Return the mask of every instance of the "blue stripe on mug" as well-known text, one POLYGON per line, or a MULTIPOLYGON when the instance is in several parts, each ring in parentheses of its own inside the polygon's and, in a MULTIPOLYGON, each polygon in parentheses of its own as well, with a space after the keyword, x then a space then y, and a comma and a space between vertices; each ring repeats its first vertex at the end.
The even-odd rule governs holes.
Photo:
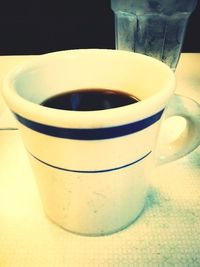
POLYGON ((115 171, 125 168, 126 168, 135 164, 143 160, 147 157, 153 152, 151 151, 150 151, 144 155, 136 160, 133 161, 127 164, 113 168, 108 169, 94 170, 81 170, 69 169, 56 166, 48 163, 44 161, 39 159, 29 152, 29 153, 33 158, 41 163, 50 167, 56 169, 63 171, 69 172, 80 173, 99 173, 115 171))
POLYGON ((35 131, 51 136, 62 138, 80 140, 97 140, 114 138, 123 136, 131 134, 142 130, 150 126, 156 122, 160 119, 164 110, 164 109, 151 116, 141 120, 134 122, 128 124, 110 127, 100 128, 65 128, 53 126, 48 125, 36 122, 25 118, 15 113, 14 114, 17 120, 24 125, 29 128, 35 131))

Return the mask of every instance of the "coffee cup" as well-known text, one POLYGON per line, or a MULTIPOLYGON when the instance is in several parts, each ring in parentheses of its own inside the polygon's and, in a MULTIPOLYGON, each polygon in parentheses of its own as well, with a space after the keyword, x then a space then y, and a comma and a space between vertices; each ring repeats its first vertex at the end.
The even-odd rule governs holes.
MULTIPOLYGON (((7 104, 17 120, 19 129, 34 173, 37 181, 45 213, 51 220, 65 229, 74 233, 91 236, 96 236, 114 233, 123 229, 135 221, 143 211, 148 190, 150 173, 156 165, 156 146, 163 116, 175 89, 175 76, 171 69, 163 63, 151 57, 126 51, 99 49, 81 49, 56 52, 43 55, 20 65, 9 73, 4 82, 3 94, 7 104), (120 104, 115 107, 101 107, 97 110, 88 106, 93 100, 86 100, 86 110, 63 109, 42 105, 46 100, 54 97, 77 92, 85 91, 94 92, 98 91, 94 101, 99 100, 103 92, 111 93, 118 96, 123 94, 137 98, 136 103, 120 104)), ((194 134, 192 138, 185 138, 176 151, 159 156, 160 161, 174 160, 186 154, 199 145, 199 139, 194 134)), ((171 113, 167 116, 178 115, 187 118, 190 131, 199 132, 197 119, 193 113, 185 115, 181 108, 171 113)), ((199 110, 198 104, 194 107, 199 110)))

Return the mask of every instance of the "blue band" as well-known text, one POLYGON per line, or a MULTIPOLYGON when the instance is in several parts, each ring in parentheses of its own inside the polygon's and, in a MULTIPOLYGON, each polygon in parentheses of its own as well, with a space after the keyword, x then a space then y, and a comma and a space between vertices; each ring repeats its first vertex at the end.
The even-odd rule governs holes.
POLYGON ((141 157, 127 164, 113 168, 108 169, 94 170, 81 170, 69 169, 56 166, 43 161, 36 157, 32 154, 29 152, 30 155, 35 159, 41 163, 50 167, 56 169, 63 171, 69 172, 80 173, 100 173, 116 171, 121 169, 126 168, 135 164, 143 160, 149 156, 152 152, 153 151, 150 151, 141 157))
POLYGON ((25 118, 15 113, 14 114, 17 120, 24 125, 29 128, 35 131, 51 136, 62 138, 80 140, 97 140, 114 138, 123 136, 131 134, 142 130, 148 127, 158 121, 161 117, 164 110, 162 110, 157 113, 147 118, 138 121, 123 125, 111 127, 101 128, 65 128, 47 125, 36 122, 25 118))

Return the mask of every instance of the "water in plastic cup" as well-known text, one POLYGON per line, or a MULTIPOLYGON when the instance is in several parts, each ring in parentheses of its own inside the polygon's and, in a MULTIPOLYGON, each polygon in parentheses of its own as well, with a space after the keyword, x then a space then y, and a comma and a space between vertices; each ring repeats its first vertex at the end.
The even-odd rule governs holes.
POLYGON ((183 42, 185 30, 187 25, 188 20, 197 3, 197 0, 152 0, 111 0, 112 4, 112 9, 115 14, 115 24, 116 46, 117 49, 133 51, 154 57, 166 63, 174 70, 178 62, 183 42))

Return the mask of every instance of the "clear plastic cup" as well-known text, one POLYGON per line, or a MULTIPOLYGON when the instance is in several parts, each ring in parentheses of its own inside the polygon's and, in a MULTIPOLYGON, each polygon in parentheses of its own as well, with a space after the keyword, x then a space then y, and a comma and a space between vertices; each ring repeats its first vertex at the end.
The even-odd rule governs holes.
POLYGON ((113 10, 115 14, 115 24, 116 46, 117 49, 133 51, 151 56, 164 62, 174 70, 178 62, 184 38, 184 36, 188 20, 191 14, 195 8, 198 0, 153 0, 111 0, 113 10))

